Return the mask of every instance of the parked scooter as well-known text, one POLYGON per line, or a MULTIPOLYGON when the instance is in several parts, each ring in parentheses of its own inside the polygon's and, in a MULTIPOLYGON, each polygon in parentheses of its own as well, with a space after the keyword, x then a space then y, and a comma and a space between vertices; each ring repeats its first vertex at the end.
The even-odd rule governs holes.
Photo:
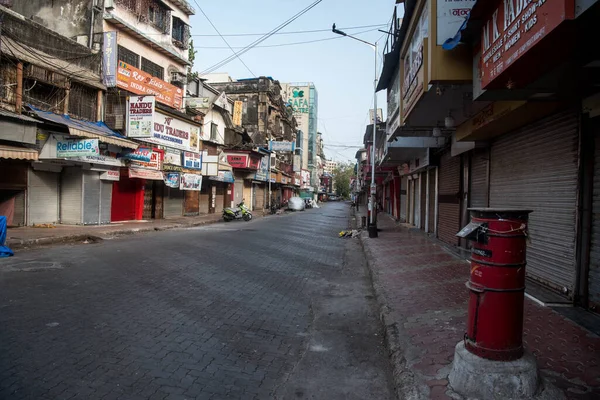
POLYGON ((238 204, 236 208, 223 208, 223 218, 225 222, 229 222, 233 220, 239 219, 243 219, 245 221, 250 221, 252 218, 252 214, 249 208, 245 206, 243 199, 242 202, 238 204))

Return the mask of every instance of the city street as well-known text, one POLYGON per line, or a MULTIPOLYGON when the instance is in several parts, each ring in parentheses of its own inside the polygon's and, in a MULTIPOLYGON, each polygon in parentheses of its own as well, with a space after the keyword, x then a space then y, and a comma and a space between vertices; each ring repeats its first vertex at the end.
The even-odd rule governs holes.
POLYGON ((268 399, 393 399, 390 371, 372 289, 359 239, 340 239, 337 232, 348 227, 350 215, 347 203, 330 203, 321 208, 245 222, 221 223, 209 226, 134 235, 95 243, 52 247, 16 253, 14 258, 0 260, 0 399, 268 399))

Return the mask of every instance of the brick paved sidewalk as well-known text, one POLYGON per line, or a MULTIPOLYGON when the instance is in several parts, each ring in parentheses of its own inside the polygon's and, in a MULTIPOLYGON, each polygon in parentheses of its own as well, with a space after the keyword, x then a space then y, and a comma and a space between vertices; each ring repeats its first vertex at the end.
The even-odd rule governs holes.
MULTIPOLYGON (((6 245, 11 249, 16 250, 40 246, 63 243, 71 243, 84 241, 90 238, 103 238, 159 230, 164 230, 205 225, 222 221, 222 215, 219 213, 196 216, 144 221, 139 221, 112 223, 107 225, 64 225, 58 224, 53 227, 17 227, 8 229, 6 245)), ((263 212, 253 212, 253 218, 263 217, 263 212)))
MULTIPOLYGON (((450 399, 447 379, 454 353, 454 347, 463 337, 466 326, 468 292, 464 284, 469 275, 469 263, 455 256, 435 241, 418 231, 411 230, 396 223, 386 215, 381 215, 377 224, 381 230, 377 239, 370 239, 363 233, 362 240, 368 260, 387 336, 387 342, 394 369, 394 377, 399 397, 403 399, 450 399)), ((525 305, 524 338, 526 349, 535 355, 543 376, 563 390, 569 399, 600 399, 600 338, 550 309, 527 299, 525 305)))

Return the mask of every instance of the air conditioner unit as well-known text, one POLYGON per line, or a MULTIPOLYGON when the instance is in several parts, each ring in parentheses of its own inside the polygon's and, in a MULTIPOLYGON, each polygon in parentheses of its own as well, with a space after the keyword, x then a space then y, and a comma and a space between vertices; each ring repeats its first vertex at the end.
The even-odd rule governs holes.
POLYGON ((171 83, 173 84, 178 83, 183 84, 187 83, 187 75, 183 73, 178 71, 173 71, 175 72, 171 72, 171 83))

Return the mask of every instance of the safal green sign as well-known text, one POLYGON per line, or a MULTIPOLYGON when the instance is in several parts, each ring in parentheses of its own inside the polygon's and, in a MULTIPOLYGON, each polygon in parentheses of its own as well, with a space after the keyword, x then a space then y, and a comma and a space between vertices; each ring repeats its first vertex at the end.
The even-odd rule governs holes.
POLYGON ((79 140, 65 139, 63 140, 58 140, 56 144, 56 154, 57 158, 64 158, 85 156, 94 155, 99 155, 99 148, 98 139, 81 139, 79 140))
POLYGON ((289 99, 290 104, 292 107, 295 113, 309 113, 309 102, 305 95, 305 91, 298 87, 292 88, 292 98, 289 99))

